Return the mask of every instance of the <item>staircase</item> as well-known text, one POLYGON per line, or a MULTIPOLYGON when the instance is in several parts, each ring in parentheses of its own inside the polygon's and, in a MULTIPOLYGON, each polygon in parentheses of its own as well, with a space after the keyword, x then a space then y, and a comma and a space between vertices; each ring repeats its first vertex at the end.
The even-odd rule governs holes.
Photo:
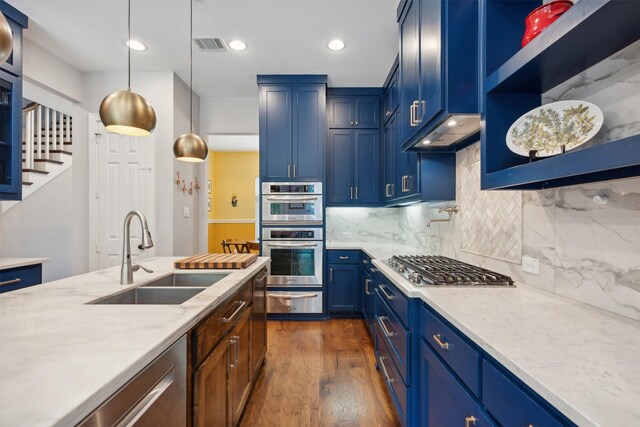
MULTIPOLYGON (((72 120, 70 116, 36 103, 32 103, 23 108, 22 115, 22 133, 23 137, 22 148, 22 199, 27 198, 72 166, 72 120)), ((2 202, 2 213, 17 205, 20 201, 2 202)))

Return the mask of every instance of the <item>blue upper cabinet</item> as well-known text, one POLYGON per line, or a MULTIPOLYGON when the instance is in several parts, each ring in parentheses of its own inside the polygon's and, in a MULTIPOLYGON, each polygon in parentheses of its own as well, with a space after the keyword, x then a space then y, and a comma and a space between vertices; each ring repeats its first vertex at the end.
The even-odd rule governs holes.
POLYGON ((380 96, 331 96, 329 100, 329 128, 336 129, 356 128, 363 129, 372 129, 380 127, 380 96))
POLYGON ((397 114, 392 114, 391 118, 385 125, 383 135, 383 161, 384 165, 383 182, 383 195, 385 204, 389 201, 397 200, 397 191, 396 174, 397 162, 396 162, 398 150, 397 139, 397 114))
POLYGON ((480 113, 479 94, 479 67, 478 2, 474 0, 404 0, 398 8, 398 20, 400 27, 400 90, 401 146, 403 150, 413 149, 423 151, 455 151, 479 138, 480 113))
POLYGON ((365 130, 356 130, 354 139, 355 149, 354 188, 354 202, 358 205, 378 205, 380 202, 380 150, 380 133, 378 129, 369 129, 365 130))
POLYGON ((5 2, 0 3, 0 9, 5 16, 11 28, 13 35, 13 52, 6 62, 0 64, 0 200, 21 200, 22 196, 22 128, 21 124, 22 110, 22 33, 28 22, 27 17, 5 2))
POLYGON ((259 123, 260 133, 260 179, 276 181, 324 180, 324 149, 326 114, 326 76, 306 75, 295 76, 291 75, 258 76, 258 83, 260 87, 259 123))
POLYGON ((385 84, 385 89, 383 103, 383 122, 386 124, 397 110, 399 102, 398 91, 398 59, 397 57, 392 67, 392 70, 385 84))
POLYGON ((329 131, 328 146, 327 177, 327 203, 329 206, 351 204, 353 199, 353 167, 355 160, 354 151, 354 136, 352 130, 344 129, 333 129, 329 131))

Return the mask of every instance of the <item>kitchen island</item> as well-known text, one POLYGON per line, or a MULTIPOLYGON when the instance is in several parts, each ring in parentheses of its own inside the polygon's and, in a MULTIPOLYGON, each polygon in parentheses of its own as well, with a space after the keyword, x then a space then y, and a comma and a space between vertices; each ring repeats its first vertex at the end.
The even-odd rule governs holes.
POLYGON ((416 287, 384 262, 393 255, 416 255, 424 253, 416 248, 398 244, 327 242, 327 250, 361 250, 372 259, 372 264, 407 297, 419 299, 455 327, 480 348, 578 426, 631 426, 640 424, 640 323, 632 320, 519 283, 514 287, 416 287))
MULTIPOLYGON (((175 272, 173 264, 177 258, 159 257, 139 262, 154 273, 136 272, 133 285, 120 285, 120 266, 119 266, 0 295, 0 426, 75 426, 128 381, 207 316, 227 298, 268 265, 270 259, 261 257, 244 270, 205 270, 230 274, 184 303, 177 305, 93 305, 89 303, 115 293, 144 284, 175 272)), ((191 270, 183 273, 191 274, 203 271, 191 270)))

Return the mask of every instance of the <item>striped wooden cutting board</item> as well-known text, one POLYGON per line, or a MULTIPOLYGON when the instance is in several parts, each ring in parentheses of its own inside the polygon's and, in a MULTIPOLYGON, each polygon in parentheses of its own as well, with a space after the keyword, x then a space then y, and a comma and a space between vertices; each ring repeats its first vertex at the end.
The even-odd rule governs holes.
POLYGON ((174 266, 177 269, 243 269, 255 262, 258 256, 257 254, 241 254, 237 253, 231 254, 215 254, 205 253, 189 257, 181 260, 175 261, 174 266))

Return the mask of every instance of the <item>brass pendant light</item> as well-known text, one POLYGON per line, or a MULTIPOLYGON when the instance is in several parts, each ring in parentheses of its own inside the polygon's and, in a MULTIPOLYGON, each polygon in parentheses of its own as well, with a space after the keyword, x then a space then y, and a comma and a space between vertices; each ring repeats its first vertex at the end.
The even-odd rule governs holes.
POLYGON ((0 11, 0 63, 4 63, 10 56, 12 52, 13 46, 13 40, 11 28, 9 24, 4 15, 0 11))
POLYGON ((193 0, 190 0, 190 80, 189 84, 190 92, 190 132, 184 134, 177 138, 173 146, 174 156, 179 160, 187 162, 202 162, 208 157, 208 149, 207 145, 202 138, 193 132, 193 91, 192 87, 193 73, 193 0))
MULTIPOLYGON (((154 110, 150 103, 142 96, 136 93, 131 90, 131 49, 128 47, 128 88, 125 90, 116 91, 105 97, 100 106, 99 113, 102 122, 108 131, 133 136, 147 136, 155 129, 156 123, 156 115, 154 110)), ((129 40, 131 40, 131 0, 128 0, 128 32, 129 40)))

